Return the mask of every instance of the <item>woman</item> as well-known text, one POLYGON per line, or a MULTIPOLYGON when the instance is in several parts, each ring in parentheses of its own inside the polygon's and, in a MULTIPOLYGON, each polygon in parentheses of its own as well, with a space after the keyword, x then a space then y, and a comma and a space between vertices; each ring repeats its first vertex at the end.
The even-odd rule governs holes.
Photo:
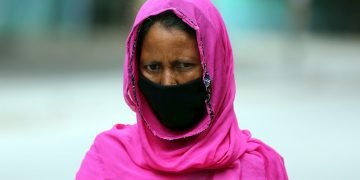
POLYGON ((239 129, 233 106, 235 94, 235 86, 232 51, 225 26, 220 15, 209 0, 148 0, 139 11, 127 41, 124 71, 124 97, 131 109, 136 112, 137 124, 133 125, 116 124, 113 128, 98 135, 83 161, 75 179, 207 179, 260 179, 279 180, 288 179, 282 157, 271 148, 260 141, 252 138, 250 132, 239 129))

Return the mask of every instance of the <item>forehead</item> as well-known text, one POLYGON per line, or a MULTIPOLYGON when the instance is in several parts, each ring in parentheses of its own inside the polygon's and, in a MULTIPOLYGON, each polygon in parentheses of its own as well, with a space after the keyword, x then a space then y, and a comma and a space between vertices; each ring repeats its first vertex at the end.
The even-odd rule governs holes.
POLYGON ((186 58, 193 58, 198 59, 199 54, 196 39, 190 35, 183 31, 175 28, 168 28, 163 26, 159 23, 152 26, 147 34, 144 39, 141 49, 141 59, 159 55, 171 57, 178 56, 183 56, 186 58))
POLYGON ((151 26, 148 32, 144 38, 144 41, 151 42, 163 42, 172 41, 182 43, 189 43, 189 41, 195 41, 196 43, 196 38, 192 36, 186 32, 182 30, 178 29, 174 27, 166 27, 159 22, 157 22, 152 26, 151 26))

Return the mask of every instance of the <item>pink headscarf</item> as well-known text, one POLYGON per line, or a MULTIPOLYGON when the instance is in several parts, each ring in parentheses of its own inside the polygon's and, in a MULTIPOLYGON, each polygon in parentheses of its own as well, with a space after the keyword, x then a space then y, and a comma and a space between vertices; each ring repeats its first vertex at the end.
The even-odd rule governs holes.
POLYGON ((232 51, 226 28, 219 13, 209 0, 148 0, 142 7, 137 16, 127 42, 124 70, 124 96, 127 103, 137 116, 137 125, 127 125, 117 124, 112 129, 98 135, 83 161, 80 169, 77 174, 76 179, 80 180, 99 179, 220 179, 257 179, 280 180, 288 179, 282 157, 274 150, 260 141, 251 137, 250 132, 245 130, 241 131, 238 126, 233 104, 235 95, 234 65, 232 51), (137 63, 135 58, 137 32, 142 22, 150 16, 158 14, 167 10, 171 10, 186 23, 196 30, 198 46, 203 68, 203 78, 208 94, 206 101, 207 114, 197 126, 185 132, 175 132, 167 129, 161 125, 138 88, 137 83, 138 76, 137 63))

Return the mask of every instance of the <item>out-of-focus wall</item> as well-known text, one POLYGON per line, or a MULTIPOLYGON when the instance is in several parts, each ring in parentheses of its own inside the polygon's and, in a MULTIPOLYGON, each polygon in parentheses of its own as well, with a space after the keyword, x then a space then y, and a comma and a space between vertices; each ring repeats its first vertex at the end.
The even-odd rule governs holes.
POLYGON ((137 7, 135 1, 117 0, 63 0, 59 1, 53 0, 46 1, 34 0, 27 1, 11 0, 3 0, 0 3, 0 67, 13 68, 40 69, 49 69, 61 71, 65 71, 69 68, 97 68, 112 67, 118 65, 119 61, 110 58, 117 56, 123 56, 119 46, 123 46, 123 42, 126 37, 125 31, 128 31, 137 7), (106 47, 107 43, 111 43, 110 47, 106 47), (90 49, 97 49, 94 51, 88 49, 90 49))

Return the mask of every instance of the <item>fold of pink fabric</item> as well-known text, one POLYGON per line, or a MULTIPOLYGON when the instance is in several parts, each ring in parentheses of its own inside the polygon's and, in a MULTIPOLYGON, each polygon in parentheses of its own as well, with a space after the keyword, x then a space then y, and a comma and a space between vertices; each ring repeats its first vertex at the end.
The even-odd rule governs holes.
POLYGON ((256 179, 281 180, 288 179, 283 159, 276 151, 259 140, 252 138, 249 131, 239 129, 233 105, 235 94, 234 64, 232 50, 225 25, 219 13, 209 0, 148 0, 140 9, 128 38, 127 43, 124 70, 124 97, 130 108, 136 113, 137 121, 136 125, 127 125, 117 124, 113 128, 98 135, 90 149, 86 155, 76 176, 77 180, 100 179, 227 179, 256 179), (162 126, 159 122, 139 90, 137 84, 138 77, 136 57, 135 57, 137 33, 140 24, 150 16, 158 14, 167 10, 171 10, 185 22, 196 30, 198 46, 204 71, 203 78, 207 91, 207 98, 205 103, 207 108, 207 114, 196 127, 184 132, 177 132, 171 131, 162 126))

